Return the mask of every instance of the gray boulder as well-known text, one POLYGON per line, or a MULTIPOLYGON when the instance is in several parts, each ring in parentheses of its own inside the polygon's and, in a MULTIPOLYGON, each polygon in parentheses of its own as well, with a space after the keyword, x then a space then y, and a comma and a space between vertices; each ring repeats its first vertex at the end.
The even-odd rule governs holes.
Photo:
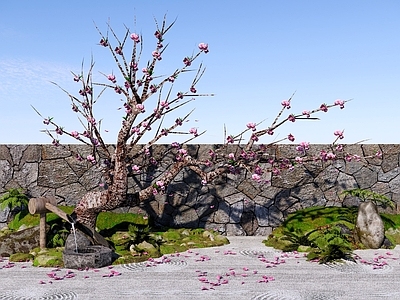
POLYGON ((362 202, 359 207, 356 225, 356 234, 359 242, 360 242, 368 248, 375 249, 380 248, 383 242, 385 237, 384 224, 378 212, 377 208, 375 204, 371 202, 362 202))
POLYGON ((86 234, 85 234, 79 230, 76 230, 76 234, 75 237, 73 233, 69 234, 66 240, 65 245, 65 250, 68 250, 75 251, 77 247, 79 249, 86 249, 87 247, 92 245, 92 243, 86 234))
POLYGON ((34 248, 39 247, 39 226, 33 227, 13 232, 8 235, 0 237, 0 256, 9 256, 15 253, 28 253, 34 248))

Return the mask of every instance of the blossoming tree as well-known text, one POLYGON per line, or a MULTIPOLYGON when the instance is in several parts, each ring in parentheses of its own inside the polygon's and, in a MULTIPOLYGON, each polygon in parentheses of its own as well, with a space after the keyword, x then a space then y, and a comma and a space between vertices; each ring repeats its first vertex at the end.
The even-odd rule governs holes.
MULTIPOLYGON (((108 211, 120 207, 125 207, 150 198, 155 194, 164 192, 173 179, 185 168, 189 168, 200 176, 203 184, 211 183, 217 177, 227 173, 238 174, 242 172, 249 172, 252 179, 261 184, 267 182, 267 173, 279 174, 282 170, 294 168, 296 164, 315 159, 325 161, 334 160, 339 155, 349 160, 361 158, 344 152, 340 145, 321 152, 316 157, 308 154, 309 144, 304 141, 297 146, 298 156, 295 160, 275 157, 269 153, 269 147, 277 142, 262 144, 258 143, 263 136, 273 135, 277 128, 287 122, 294 122, 299 119, 316 119, 311 116, 319 112, 326 112, 332 107, 344 108, 345 100, 336 100, 331 105, 323 104, 312 110, 306 110, 299 114, 283 115, 291 106, 291 98, 282 102, 282 107, 270 126, 261 127, 261 123, 248 123, 239 134, 226 136, 226 143, 217 150, 209 149, 209 159, 205 160, 196 159, 188 154, 184 144, 202 134, 195 128, 189 129, 190 138, 182 143, 175 142, 169 145, 166 153, 173 155, 174 162, 150 185, 128 194, 128 177, 141 175, 150 166, 155 168, 162 163, 161 158, 152 155, 151 149, 154 144, 160 142, 166 135, 183 134, 178 129, 188 118, 190 113, 177 119, 171 124, 164 124, 166 115, 179 111, 194 98, 207 95, 197 93, 196 86, 204 72, 204 68, 200 62, 192 81, 185 91, 175 92, 173 88, 178 76, 187 73, 200 56, 209 52, 208 44, 200 43, 195 54, 183 58, 182 66, 166 76, 161 76, 156 73, 156 67, 167 49, 163 39, 174 24, 167 24, 165 18, 160 27, 157 21, 155 34, 156 44, 149 61, 141 67, 142 36, 127 29, 123 38, 119 39, 112 28, 108 25, 111 38, 103 33, 96 27, 101 37, 100 46, 108 49, 118 69, 118 74, 102 74, 105 81, 95 82, 93 78, 94 63, 91 64, 86 75, 82 70, 79 74, 73 73, 73 80, 80 85, 78 96, 64 90, 71 101, 72 109, 78 115, 83 129, 70 131, 61 126, 52 118, 42 118, 45 124, 53 127, 45 132, 52 138, 54 146, 61 146, 59 139, 61 135, 68 136, 91 147, 91 154, 83 155, 78 152, 74 153, 76 159, 86 163, 100 165, 103 170, 105 187, 102 191, 90 192, 83 196, 76 207, 73 216, 76 221, 94 229, 97 216, 101 211, 108 211), (123 119, 117 136, 115 148, 110 148, 103 140, 100 128, 101 123, 97 120, 93 109, 96 102, 106 90, 112 90, 118 97, 122 97, 124 110, 123 119), (145 136, 151 135, 149 141, 143 142, 145 136)), ((343 131, 335 131, 336 139, 333 144, 343 138, 343 131)), ((284 140, 295 141, 295 137, 290 133, 284 140)))

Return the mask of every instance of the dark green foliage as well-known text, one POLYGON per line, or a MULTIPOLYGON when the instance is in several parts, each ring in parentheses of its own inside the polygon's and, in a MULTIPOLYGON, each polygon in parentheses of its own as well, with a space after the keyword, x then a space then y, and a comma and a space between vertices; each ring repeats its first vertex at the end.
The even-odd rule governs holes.
POLYGON ((162 243, 162 239, 155 238, 157 237, 151 233, 151 228, 149 225, 143 226, 145 225, 138 225, 130 224, 128 228, 128 233, 130 237, 131 243, 132 244, 138 244, 145 241, 151 244, 157 248, 158 248, 160 243, 162 243))
POLYGON ((313 233, 317 231, 317 229, 313 230, 312 230, 306 233, 299 229, 289 228, 289 230, 286 230, 282 233, 286 236, 282 237, 282 240, 288 241, 291 243, 284 247, 283 251, 292 251, 296 250, 301 246, 306 246, 313 247, 315 246, 310 237, 313 233))
POLYGON ((50 224, 50 229, 47 233, 46 237, 47 243, 47 247, 50 248, 63 247, 68 236, 70 232, 70 226, 68 223, 61 219, 59 219, 50 224))
POLYGON ((22 189, 11 188, 1 197, 0 198, 0 209, 3 210, 8 207, 10 209, 9 220, 10 222, 10 218, 16 218, 20 219, 22 218, 27 214, 28 210, 27 211, 28 205, 29 200, 27 196, 28 195, 25 195, 22 189))
POLYGON ((307 256, 308 259, 311 260, 317 259, 319 263, 325 263, 339 260, 343 259, 348 260, 354 260, 351 255, 352 253, 352 248, 350 243, 345 235, 341 233, 340 228, 336 227, 330 227, 326 229, 319 232, 318 236, 311 241, 314 243, 315 247, 307 256))
POLYGON ((1 197, 0 198, 0 209, 4 210, 7 207, 11 210, 18 208, 21 210, 25 209, 26 211, 27 209, 29 200, 27 196, 27 195, 24 194, 22 189, 19 189, 11 188, 1 197))

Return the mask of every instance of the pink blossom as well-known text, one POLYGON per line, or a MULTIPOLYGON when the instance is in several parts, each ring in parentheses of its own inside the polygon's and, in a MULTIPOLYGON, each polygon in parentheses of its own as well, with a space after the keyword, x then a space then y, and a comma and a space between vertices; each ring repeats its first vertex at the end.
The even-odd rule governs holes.
POLYGON ((252 129, 252 131, 256 131, 256 124, 252 122, 250 122, 246 124, 247 128, 252 129))
POLYGON ((302 115, 308 116, 307 117, 308 119, 310 116, 310 112, 306 110, 305 109, 302 113, 302 115))
POLYGON ((79 133, 76 131, 72 131, 71 134, 74 138, 78 138, 79 137, 79 133))
POLYGON ((150 89, 151 93, 156 93, 158 88, 157 85, 153 84, 150 86, 150 89))
POLYGON ((376 152, 375 157, 380 158, 382 158, 383 155, 382 150, 381 152, 380 150, 376 152))
POLYGON ((183 60, 183 62, 185 65, 186 66, 190 66, 191 64, 191 58, 187 57, 186 56, 183 60))
POLYGON ((251 139, 252 140, 256 142, 260 141, 259 140, 258 136, 256 134, 252 134, 251 139))
POLYGON ((183 95, 184 96, 182 92, 178 92, 177 94, 177 98, 179 99, 183 99, 183 95))
POLYGON ((178 142, 174 142, 170 145, 174 148, 180 148, 180 144, 178 142))
POLYGON ((343 145, 337 145, 336 147, 336 151, 342 152, 343 150, 343 145))
POLYGON ((147 128, 149 124, 149 123, 145 121, 144 120, 141 124, 142 127, 147 128))
POLYGON ((79 82, 80 80, 80 76, 75 75, 73 80, 76 82, 79 82))
POLYGON ((231 135, 227 137, 227 143, 234 143, 233 135, 232 137, 231 135))
POLYGON ((153 51, 152 54, 152 56, 158 60, 161 60, 162 59, 161 54, 157 51, 153 51))
POLYGON ((193 134, 195 137, 198 136, 198 133, 196 128, 191 128, 189 131, 189 133, 193 134))
POLYGON ((204 53, 208 53, 209 52, 208 45, 207 43, 200 43, 198 46, 200 50, 200 51, 204 51, 204 53))
POLYGON ((114 83, 116 83, 116 79, 115 75, 111 74, 110 73, 107 77, 107 79, 114 83))
POLYGON ((168 129, 165 129, 165 128, 161 130, 161 135, 166 136, 168 135, 168 129))
POLYGON ((275 175, 279 175, 280 174, 280 170, 277 168, 273 168, 272 173, 275 175))
POLYGON ((343 139, 344 138, 343 131, 337 130, 335 132, 334 130, 334 134, 336 137, 337 135, 339 139, 343 139))
POLYGON ((273 135, 274 133, 275 132, 271 129, 268 129, 267 132, 268 135, 273 135))
POLYGON ((137 172, 140 170, 140 167, 136 165, 133 165, 132 167, 132 171, 137 172))
POLYGON ((253 173, 255 174, 252 174, 252 179, 256 181, 260 181, 261 180, 261 176, 257 174, 253 173))
POLYGON ((162 40, 162 35, 160 31, 158 29, 154 34, 155 36, 158 40, 162 40))
POLYGON ((263 173, 263 171, 261 167, 260 166, 256 166, 254 170, 254 173, 260 175, 264 174, 263 173))
POLYGON ((351 162, 352 160, 352 156, 350 154, 346 154, 345 159, 347 162, 351 162))
POLYGON ((362 159, 361 158, 359 155, 353 155, 353 159, 358 162, 362 159))
POLYGON ((297 163, 301 164, 303 161, 304 160, 300 157, 296 157, 295 160, 297 163))
POLYGON ((294 115, 292 114, 288 116, 288 120, 292 122, 295 122, 296 119, 294 115))
POLYGON ((55 130, 55 131, 58 135, 62 135, 63 133, 63 128, 57 127, 55 130))
POLYGON ((193 86, 191 86, 190 91, 192 93, 196 93, 197 91, 195 87, 193 86))
POLYGON ((59 140, 55 139, 53 139, 52 144, 57 147, 60 145, 59 140))
POLYGON ((173 83, 175 81, 175 77, 174 76, 170 76, 168 79, 168 81, 173 83))
POLYGON ((335 99, 334 105, 339 105, 341 110, 342 109, 344 108, 344 101, 339 99, 337 99, 336 101, 335 99))
POLYGON ((128 114, 132 113, 132 109, 131 106, 125 103, 124 105, 125 109, 125 112, 128 114))
POLYGON ((179 154, 180 154, 184 156, 187 155, 187 151, 184 149, 180 149, 178 150, 179 154))
POLYGON ((121 88, 119 86, 115 86, 117 87, 114 87, 114 91, 119 94, 123 93, 122 92, 121 88))
POLYGON ((215 157, 215 152, 214 151, 210 149, 208 152, 208 153, 212 159, 213 158, 215 157))
POLYGON ((162 180, 158 181, 157 180, 156 184, 159 188, 163 189, 164 187, 164 181, 160 181, 162 180))
POLYGON ((327 157, 328 160, 333 160, 337 157, 336 156, 334 153, 330 152, 329 152, 326 157, 327 157))
POLYGON ((324 112, 327 112, 328 110, 328 108, 326 104, 321 104, 320 109, 321 110, 324 112))
POLYGON ((131 132, 134 133, 139 133, 140 132, 140 128, 135 126, 134 128, 133 126, 131 132))
POLYGON ((295 140, 295 137, 291 134, 288 135, 288 140, 292 142, 295 140))
POLYGON ((229 153, 228 155, 229 159, 235 159, 235 157, 234 153, 229 153))
POLYGON ((122 52, 122 48, 120 47, 116 47, 114 50, 116 54, 120 55, 124 54, 122 52))
POLYGON ((93 125, 96 125, 96 121, 95 118, 91 117, 89 117, 88 116, 87 121, 93 125))
POLYGON ((96 163, 95 157, 92 155, 88 155, 87 158, 88 161, 94 164, 95 163, 96 163))
POLYGON ((296 148, 297 151, 305 153, 304 152, 307 150, 309 150, 309 143, 307 142, 301 142, 296 148))
POLYGON ((136 63, 132 61, 130 64, 131 69, 136 72, 138 70, 138 66, 137 63, 136 63))
POLYGON ((108 40, 104 38, 103 37, 100 41, 100 45, 104 46, 105 47, 109 46, 108 45, 108 40))
POLYGON ((133 41, 137 43, 140 42, 140 39, 138 34, 134 33, 133 32, 130 36, 130 37, 133 41))
POLYGON ((175 121, 176 124, 180 126, 182 125, 182 119, 181 118, 177 118, 175 121))
POLYGON ((46 118, 48 119, 44 119, 43 122, 46 126, 47 125, 51 122, 51 118, 46 118))
POLYGON ((145 108, 143 104, 136 104, 136 106, 135 106, 138 111, 142 113, 146 112, 145 111, 145 108))
POLYGON ((161 101, 160 103, 161 107, 166 108, 164 109, 169 109, 169 105, 167 101, 161 101))
POLYGON ((290 103, 291 102, 287 100, 283 100, 281 103, 283 107, 286 107, 284 108, 290 109, 291 108, 290 103))

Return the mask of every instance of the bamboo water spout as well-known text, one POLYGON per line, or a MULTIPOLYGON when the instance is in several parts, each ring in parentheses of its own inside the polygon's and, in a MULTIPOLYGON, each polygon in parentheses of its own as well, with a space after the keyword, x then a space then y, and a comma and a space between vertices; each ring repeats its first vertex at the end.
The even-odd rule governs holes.
POLYGON ((28 204, 28 209, 31 214, 40 214, 40 220, 39 226, 40 238, 39 243, 41 249, 46 249, 46 213, 51 211, 55 213, 67 221, 70 222, 67 214, 56 207, 58 201, 54 198, 46 198, 41 197, 41 198, 31 198, 28 204))
POLYGON ((51 198, 40 197, 40 198, 31 198, 28 205, 28 209, 31 214, 40 214, 40 248, 45 250, 46 246, 46 228, 45 230, 46 222, 46 213, 52 212, 59 216, 59 217, 72 224, 75 224, 78 229, 79 229, 92 239, 94 244, 98 244, 109 248, 108 242, 98 233, 93 229, 87 227, 81 224, 76 224, 74 218, 57 207, 57 199, 51 198))

